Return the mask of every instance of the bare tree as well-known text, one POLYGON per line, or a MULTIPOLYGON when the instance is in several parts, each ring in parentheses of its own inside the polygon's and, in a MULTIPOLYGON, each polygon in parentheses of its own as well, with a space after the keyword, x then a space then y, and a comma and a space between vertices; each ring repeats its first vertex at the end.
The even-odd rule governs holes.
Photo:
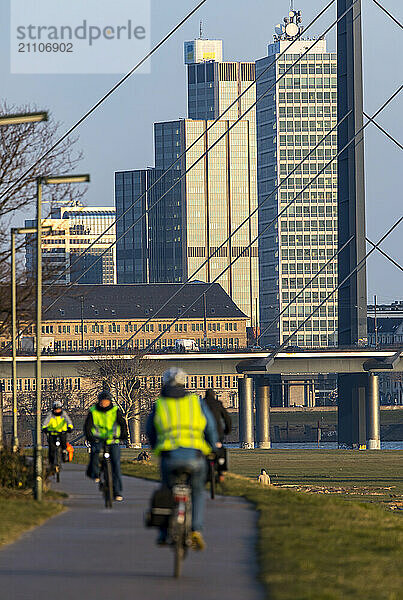
POLYGON ((150 412, 153 402, 159 391, 159 380, 162 369, 152 361, 146 359, 139 353, 130 358, 102 357, 95 357, 89 366, 80 368, 80 375, 89 381, 88 390, 95 400, 96 396, 101 390, 106 389, 110 391, 114 400, 122 412, 127 425, 129 434, 128 446, 139 447, 141 438, 141 419, 150 412))
MULTIPOLYGON (((23 211, 24 217, 28 215, 27 211, 34 203, 36 196, 36 180, 38 176, 64 174, 75 170, 82 158, 82 153, 76 149, 77 138, 71 137, 65 140, 54 149, 43 159, 23 178, 24 173, 47 151, 51 149, 59 137, 60 123, 50 120, 44 123, 27 123, 18 125, 0 126, 0 333, 8 326, 10 315, 10 297, 8 284, 10 277, 10 229, 12 221, 23 211), (12 189, 8 190, 13 185, 12 189)), ((73 202, 83 197, 86 188, 69 184, 64 185, 44 186, 43 195, 45 201, 49 201, 48 214, 53 203, 60 201, 73 202)), ((22 257, 19 253, 17 276, 19 296, 19 306, 32 296, 34 282, 25 271, 22 257)), ((0 115, 16 113, 35 112, 37 107, 28 105, 22 106, 9 105, 4 99, 0 104, 0 115)), ((26 240, 21 236, 17 246, 17 254, 22 251, 26 240)), ((35 218, 34 212, 31 217, 35 218)))

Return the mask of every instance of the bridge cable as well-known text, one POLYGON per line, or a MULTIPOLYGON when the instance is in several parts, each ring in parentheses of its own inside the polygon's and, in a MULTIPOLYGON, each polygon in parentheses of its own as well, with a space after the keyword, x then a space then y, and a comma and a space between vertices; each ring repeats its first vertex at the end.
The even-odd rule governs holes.
MULTIPOLYGON (((122 238, 150 211, 173 189, 188 172, 192 168, 224 137, 228 134, 231 129, 266 95, 272 90, 275 86, 294 66, 300 62, 313 46, 315 46, 320 40, 329 31, 351 10, 353 6, 358 0, 354 0, 351 6, 339 16, 311 46, 265 91, 231 126, 218 140, 204 152, 171 188, 164 193, 159 199, 132 224, 127 228, 123 234, 101 253, 97 257, 91 264, 75 281, 70 283, 58 297, 49 305, 44 309, 44 313, 51 309, 92 267, 122 238)), ((291 44, 273 61, 264 70, 261 74, 226 110, 226 111, 211 124, 210 128, 222 118, 223 114, 238 102, 239 98, 250 89, 263 74, 276 63, 302 34, 302 31, 291 44)), ((71 266, 64 270, 52 284, 46 287, 45 294, 59 280, 62 275, 78 262, 78 260, 114 225, 112 224, 80 254, 76 261, 71 266)), ((229 237, 225 242, 212 253, 205 263, 205 265, 249 219, 251 214, 229 237)), ((304 35, 310 26, 333 4, 335 0, 331 0, 303 31, 304 35)), ((136 203, 141 198, 138 198, 119 218, 114 221, 114 224, 129 211, 136 203)), ((23 329, 22 334, 29 329, 33 323, 33 321, 23 329)), ((9 348, 11 342, 9 342, 3 350, 9 348)), ((183 288, 190 279, 183 283, 183 288)), ((186 153, 192 146, 190 146, 182 155, 186 153)), ((199 268, 191 277, 201 269, 199 268)), ((199 138, 203 138, 204 132, 199 138)), ((147 189, 143 195, 147 193, 147 189)), ((177 160, 172 165, 176 164, 177 160)))
POLYGON ((398 19, 393 16, 381 3, 376 0, 373 0, 374 3, 390 17, 399 27, 403 29, 403 25, 398 21, 398 19))
POLYGON ((287 339, 280 344, 280 346, 273 351, 266 360, 269 361, 275 358, 278 353, 287 346, 290 340, 311 318, 330 298, 354 273, 363 267, 367 259, 400 224, 403 220, 403 217, 400 217, 388 230, 373 247, 350 272, 326 297, 325 299, 318 304, 310 314, 293 332, 287 339))
POLYGON ((394 265, 403 272, 403 267, 389 255, 383 250, 375 245, 368 237, 366 237, 366 241, 379 251, 380 255, 381 254, 386 258, 394 265))
POLYGON ((266 327, 259 335, 256 339, 257 343, 258 343, 260 339, 279 319, 288 309, 303 293, 313 282, 321 273, 325 271, 330 264, 350 243, 354 238, 353 234, 326 262, 320 269, 299 291, 287 304, 279 313, 266 327))
POLYGON ((198 11, 201 6, 205 4, 208 0, 200 0, 198 4, 176 25, 124 76, 106 93, 66 132, 44 153, 13 183, 0 195, 0 200, 7 194, 31 172, 33 168, 37 165, 76 129, 125 82, 139 68, 174 34, 178 30, 198 11))
MULTIPOLYGON (((245 249, 250 248, 273 224, 277 222, 279 218, 296 200, 325 170, 355 139, 372 121, 367 121, 355 134, 345 146, 334 156, 300 192, 268 223, 250 243, 245 249)), ((207 289, 189 306, 181 314, 172 321, 168 328, 153 340, 146 348, 154 346, 157 341, 162 337, 167 330, 169 331, 173 325, 197 303, 203 296, 223 275, 244 253, 234 258, 226 268, 209 284, 207 289)), ((392 94, 376 112, 373 116, 374 119, 403 89, 403 84, 392 94)), ((139 329, 120 346, 121 349, 138 334, 143 329, 139 329)), ((153 317, 151 317, 144 323, 142 327, 148 323, 158 313, 154 313, 153 317)), ((180 292, 176 292, 168 302, 169 302, 180 292)), ((180 291, 187 284, 183 284, 179 290, 180 291)))
MULTIPOLYGON (((45 293, 49 291, 68 271, 72 269, 91 248, 111 229, 164 178, 167 173, 170 173, 175 166, 218 122, 222 122, 224 115, 236 105, 239 101, 256 83, 262 76, 288 52, 292 46, 327 10, 336 0, 331 0, 328 4, 309 24, 303 31, 299 33, 289 46, 280 53, 260 74, 245 90, 240 93, 237 97, 205 130, 170 164, 158 178, 134 201, 94 240, 81 252, 74 262, 64 269, 51 284, 46 287, 45 293)), ((99 255, 96 261, 78 278, 72 284, 77 283, 102 257, 107 252, 144 218, 151 210, 183 180, 193 167, 209 153, 232 129, 260 100, 264 96, 260 96, 242 115, 237 118, 232 126, 211 146, 181 175, 169 189, 164 192, 152 206, 147 209, 124 231, 122 235, 113 242, 103 253, 99 255)), ((290 69, 289 69, 267 90, 266 94, 287 74, 290 69)), ((340 18, 344 17, 344 13, 340 18)))
POLYGON ((364 111, 363 110, 363 114, 367 119, 371 120, 374 125, 386 136, 393 142, 401 149, 403 150, 403 145, 398 141, 388 132, 371 117, 364 111))

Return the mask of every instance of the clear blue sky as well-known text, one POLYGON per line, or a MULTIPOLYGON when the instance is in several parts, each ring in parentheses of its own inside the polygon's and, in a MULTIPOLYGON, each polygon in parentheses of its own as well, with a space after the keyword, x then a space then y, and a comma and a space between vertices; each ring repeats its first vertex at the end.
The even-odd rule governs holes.
MULTIPOLYGON (((153 165, 152 122, 186 117, 185 69, 183 63, 183 41, 197 37, 200 18, 203 22, 206 37, 224 39, 224 57, 229 60, 254 60, 265 55, 267 43, 272 40, 273 28, 289 10, 289 0, 210 0, 152 59, 150 75, 134 76, 107 101, 80 129, 80 146, 86 156, 79 170, 90 172, 92 179, 86 200, 88 204, 113 205, 113 171, 153 165)), ((118 76, 104 75, 9 75, 9 0, 0 2, 0 96, 13 103, 31 103, 50 110, 65 130, 117 81, 118 76)), ((371 115, 401 83, 402 31, 370 0, 363 0, 363 14, 365 110, 371 115)), ((367 230, 369 238, 375 242, 402 213, 403 199, 401 179, 402 152, 371 125, 366 130, 367 230)), ((380 256, 373 255, 368 262, 368 286, 369 298, 375 293, 386 302, 403 297, 403 274, 380 256)), ((152 0, 152 38, 155 43, 195 4, 196 0, 152 0)), ((380 124, 403 142, 403 93, 379 117, 380 124)), ((403 260, 403 225, 385 243, 384 248, 402 264, 403 260)), ((295 0, 294 7, 302 10, 305 24, 326 4, 325 0, 295 0)), ((381 0, 398 19, 403 20, 403 6, 401 0, 381 0)), ((316 25, 313 33, 320 34, 334 18, 335 10, 330 8, 329 15, 316 25)), ((335 49, 335 35, 328 37, 328 47, 335 49)))

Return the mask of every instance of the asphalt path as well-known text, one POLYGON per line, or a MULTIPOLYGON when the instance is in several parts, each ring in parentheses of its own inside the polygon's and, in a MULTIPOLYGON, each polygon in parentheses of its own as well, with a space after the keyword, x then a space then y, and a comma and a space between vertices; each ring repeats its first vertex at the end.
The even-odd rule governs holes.
POLYGON ((257 579, 256 542, 256 511, 241 498, 218 497, 213 501, 207 500, 205 535, 208 547, 205 552, 190 552, 184 563, 182 577, 178 580, 173 579, 173 551, 169 548, 160 548, 155 545, 156 530, 144 528, 143 515, 155 483, 128 477, 124 478, 124 503, 114 503, 113 510, 105 510, 97 485, 85 478, 83 466, 66 465, 61 474, 62 482, 52 487, 68 492, 67 511, 49 520, 42 526, 24 534, 16 543, 4 547, 0 552, 0 598, 6 600, 41 600, 48 597, 57 600, 197 600, 261 600, 266 596, 257 579))

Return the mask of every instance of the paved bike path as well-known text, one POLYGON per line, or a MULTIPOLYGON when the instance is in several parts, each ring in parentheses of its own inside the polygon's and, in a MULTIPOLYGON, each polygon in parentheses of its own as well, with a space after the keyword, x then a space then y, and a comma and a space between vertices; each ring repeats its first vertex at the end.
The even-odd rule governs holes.
POLYGON ((58 600, 71 600, 76 597, 85 600, 204 600, 260 600, 264 598, 263 587, 257 582, 256 547, 256 513, 243 499, 222 497, 207 501, 205 535, 209 548, 203 553, 191 552, 185 560, 181 580, 172 578, 173 554, 171 548, 159 548, 154 544, 156 530, 143 528, 143 513, 155 483, 128 477, 124 478, 125 502, 115 505, 111 511, 103 508, 101 496, 95 484, 84 477, 84 468, 77 465, 66 465, 61 473, 62 482, 53 486, 71 494, 65 504, 71 509, 47 521, 43 526, 25 534, 20 540, 0 551, 0 597, 9 600, 39 600, 50 596, 58 600))

